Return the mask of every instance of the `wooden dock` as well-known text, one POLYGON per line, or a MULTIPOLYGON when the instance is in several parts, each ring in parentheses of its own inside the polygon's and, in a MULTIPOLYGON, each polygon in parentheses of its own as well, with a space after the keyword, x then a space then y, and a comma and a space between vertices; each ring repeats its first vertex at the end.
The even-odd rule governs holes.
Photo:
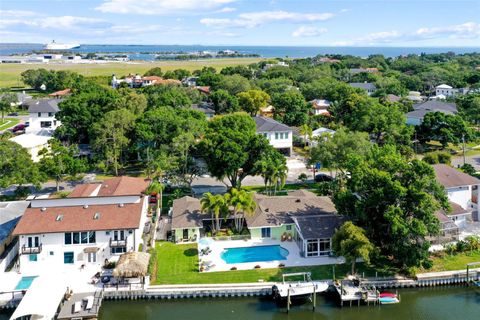
POLYGON ((340 282, 334 284, 335 291, 339 297, 339 302, 341 307, 347 305, 351 306, 355 305, 360 306, 360 304, 375 305, 379 304, 379 291, 375 288, 377 287, 367 286, 360 281, 357 283, 351 280, 341 280, 340 282))

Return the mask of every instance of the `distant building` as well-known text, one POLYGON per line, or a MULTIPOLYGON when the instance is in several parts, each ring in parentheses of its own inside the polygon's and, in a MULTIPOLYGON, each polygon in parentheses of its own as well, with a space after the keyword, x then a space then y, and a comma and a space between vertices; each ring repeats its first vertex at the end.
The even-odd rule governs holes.
POLYGON ((137 74, 138 75, 130 75, 122 79, 117 79, 115 75, 112 76, 112 80, 111 82, 112 88, 116 89, 116 88, 120 87, 121 83, 125 83, 131 88, 137 88, 149 86, 154 85, 167 85, 169 84, 180 85, 181 81, 174 79, 166 79, 156 76, 147 76, 143 77, 137 74))
POLYGON ((201 103, 199 104, 192 104, 191 107, 194 110, 199 111, 205 114, 206 118, 209 119, 213 118, 215 115, 215 110, 211 108, 214 107, 210 104, 206 103, 201 103))
MULTIPOLYGON (((42 99, 32 100, 28 102, 29 122, 29 126, 26 131, 29 132, 33 132, 38 131, 43 129, 54 130, 60 126, 60 121, 56 120, 55 116, 59 109, 58 104, 63 100, 55 98, 56 99, 42 99)), ((63 90, 62 92, 67 91, 63 90)))
POLYGON ((269 142, 273 147, 277 149, 281 152, 289 156, 291 155, 293 146, 292 131, 290 127, 270 118, 262 116, 255 116, 254 118, 256 125, 257 133, 263 135, 269 142))
POLYGON ((315 115, 319 115, 323 114, 328 115, 329 113, 328 108, 329 108, 331 104, 330 101, 323 99, 315 99, 311 101, 310 102, 312 106, 312 114, 315 115))
POLYGON ((386 97, 386 101, 393 103, 396 102, 400 102, 401 98, 401 97, 398 96, 393 94, 388 94, 386 97))
POLYGON ((352 68, 349 70, 351 74, 369 73, 377 73, 379 72, 378 68, 352 68))
POLYGON ((426 100, 426 97, 421 95, 421 93, 417 91, 409 91, 408 95, 406 96, 406 100, 407 99, 413 102, 418 103, 422 102, 426 100))
POLYGON ((438 85, 435 89, 436 96, 443 95, 447 97, 452 96, 454 96, 457 92, 457 90, 450 86, 445 84, 438 85))
POLYGON ((457 114, 458 111, 455 103, 448 103, 440 101, 434 100, 430 100, 423 103, 417 104, 413 106, 414 110, 406 114, 407 119, 406 123, 410 125, 414 125, 416 126, 420 125, 423 121, 423 119, 427 113, 436 112, 440 112, 451 115, 457 114))
POLYGON ((362 83, 349 83, 350 86, 354 88, 357 88, 365 90, 369 96, 373 94, 377 89, 375 85, 372 83, 364 82, 362 83))
POLYGON ((66 89, 54 92, 48 95, 51 97, 56 98, 63 98, 71 94, 71 89, 68 88, 66 89))
POLYGON ((271 64, 267 64, 263 67, 263 71, 266 71, 270 69, 270 68, 277 67, 289 67, 289 64, 285 63, 287 62, 281 61, 276 62, 278 63, 271 64))
POLYGON ((192 77, 187 77, 182 80, 182 84, 187 85, 185 86, 193 87, 197 86, 197 81, 198 77, 196 77, 190 76, 192 77))

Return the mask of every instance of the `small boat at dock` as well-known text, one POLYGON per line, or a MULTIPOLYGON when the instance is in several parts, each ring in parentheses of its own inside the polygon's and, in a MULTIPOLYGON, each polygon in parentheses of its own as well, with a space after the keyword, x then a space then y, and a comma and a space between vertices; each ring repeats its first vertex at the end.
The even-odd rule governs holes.
POLYGON ((327 291, 329 287, 329 283, 326 281, 313 281, 310 277, 310 273, 293 273, 289 274, 284 274, 282 283, 277 284, 272 287, 272 294, 275 300, 294 299, 304 299, 309 297, 313 294, 320 293, 327 291), (291 281, 287 282, 284 278, 293 277, 303 276, 304 277, 303 281, 291 281))
POLYGON ((395 304, 400 302, 400 301, 397 294, 396 293, 384 292, 379 294, 379 302, 382 304, 395 304))

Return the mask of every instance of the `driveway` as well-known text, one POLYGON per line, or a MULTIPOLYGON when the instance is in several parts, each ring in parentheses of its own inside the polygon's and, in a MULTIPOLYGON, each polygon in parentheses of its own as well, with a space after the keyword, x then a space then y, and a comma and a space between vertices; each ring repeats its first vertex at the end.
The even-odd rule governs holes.
MULTIPOLYGON (((480 155, 477 155, 473 156, 468 156, 465 158, 465 162, 470 164, 478 171, 480 171, 480 155)), ((461 155, 460 157, 456 157, 452 158, 452 165, 456 167, 464 165, 463 164, 463 158, 461 155)))

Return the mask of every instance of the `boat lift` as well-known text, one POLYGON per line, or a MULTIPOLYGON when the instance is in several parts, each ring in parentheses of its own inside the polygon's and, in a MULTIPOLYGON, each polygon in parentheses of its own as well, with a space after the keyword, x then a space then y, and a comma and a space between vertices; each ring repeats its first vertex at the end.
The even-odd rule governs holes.
POLYGON ((477 270, 477 276, 475 281, 475 276, 471 281, 470 278, 470 271, 471 267, 479 265, 480 267, 480 262, 474 262, 472 263, 468 263, 467 266, 467 282, 469 285, 473 285, 479 288, 480 288, 480 277, 478 276, 479 272, 477 270))

